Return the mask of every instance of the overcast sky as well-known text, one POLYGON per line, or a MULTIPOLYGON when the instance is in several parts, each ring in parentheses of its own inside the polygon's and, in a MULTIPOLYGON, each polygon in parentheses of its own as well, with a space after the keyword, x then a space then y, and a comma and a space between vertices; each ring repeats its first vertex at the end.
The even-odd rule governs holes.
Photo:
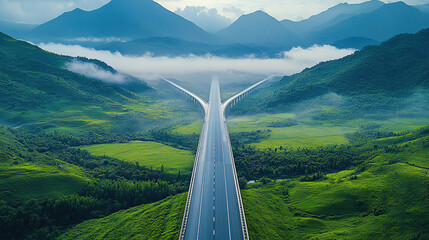
MULTIPOLYGON (((342 0, 251 0, 157 0, 157 2, 173 12, 181 13, 189 18, 196 17, 201 17, 206 18, 211 16, 227 25, 226 21, 232 21, 244 13, 249 13, 258 10, 263 10, 280 20, 286 19, 299 20, 307 18, 339 3, 346 2, 342 0), (196 8, 186 9, 187 6, 200 7, 196 8)), ((38 24, 45 22, 61 14, 66 11, 70 11, 76 8, 81 8, 85 10, 92 10, 100 7, 109 2, 111 0, 0 0, 0 19, 5 21, 14 22, 38 24)), ((429 0, 402 0, 410 5, 425 4, 429 3, 429 0)), ((348 0, 347 3, 357 3, 364 2, 364 0, 348 0)), ((384 2, 396 2, 392 0, 384 0, 384 2)))

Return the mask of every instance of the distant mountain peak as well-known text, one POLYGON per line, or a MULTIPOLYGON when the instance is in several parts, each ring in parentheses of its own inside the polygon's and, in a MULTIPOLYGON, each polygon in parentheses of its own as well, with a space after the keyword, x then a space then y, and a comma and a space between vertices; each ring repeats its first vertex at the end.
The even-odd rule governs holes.
POLYGON ((35 41, 44 40, 69 41, 78 38, 109 38, 113 37, 131 39, 148 38, 157 36, 179 38, 190 41, 205 42, 215 41, 212 36, 191 22, 171 12, 152 0, 113 0, 105 5, 97 9, 90 11, 86 11, 79 9, 73 10, 37 27, 33 32, 35 41))
POLYGON ((276 24, 280 22, 275 18, 265 12, 261 10, 259 10, 252 13, 243 15, 234 23, 232 24, 242 24, 240 23, 250 24, 254 26, 256 25, 267 24, 276 24))
POLYGON ((297 38, 295 35, 285 28, 283 26, 278 20, 261 10, 259 10, 249 14, 243 15, 228 27, 225 29, 218 32, 219 36, 226 39, 241 43, 250 43, 265 46, 271 46, 275 45, 280 46, 293 46, 297 38))
POLYGON ((254 12, 247 15, 256 14, 260 14, 269 16, 267 13, 261 10, 258 10, 254 12))
POLYGON ((240 19, 241 17, 246 18, 260 18, 273 19, 277 21, 277 19, 276 19, 267 13, 261 10, 258 10, 252 13, 246 14, 241 16, 240 19))
POLYGON ((87 12, 85 11, 80 8, 76 8, 70 12, 87 12))

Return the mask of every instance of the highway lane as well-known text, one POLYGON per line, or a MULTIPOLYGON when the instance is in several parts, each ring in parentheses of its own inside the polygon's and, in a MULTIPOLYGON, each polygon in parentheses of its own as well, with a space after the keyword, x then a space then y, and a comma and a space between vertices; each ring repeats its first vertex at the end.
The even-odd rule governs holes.
POLYGON ((218 81, 214 80, 211 85, 210 98, 205 118, 205 123, 202 131, 200 148, 195 170, 195 177, 186 225, 184 239, 199 239, 203 240, 216 239, 226 240, 231 239, 244 239, 238 198, 236 189, 235 168, 233 165, 230 142, 221 103, 219 85, 218 81))

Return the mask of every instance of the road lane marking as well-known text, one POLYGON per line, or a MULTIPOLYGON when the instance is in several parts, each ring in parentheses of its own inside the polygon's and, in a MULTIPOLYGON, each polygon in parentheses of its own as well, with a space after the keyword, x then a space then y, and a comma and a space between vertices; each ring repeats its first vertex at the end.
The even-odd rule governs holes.
POLYGON ((231 239, 231 232, 230 219, 229 212, 228 195, 228 191, 226 181, 226 175, 225 164, 225 160, 224 155, 225 157, 223 143, 221 146, 222 152, 223 164, 224 175, 225 187, 226 197, 227 215, 228 223, 229 239, 231 239))

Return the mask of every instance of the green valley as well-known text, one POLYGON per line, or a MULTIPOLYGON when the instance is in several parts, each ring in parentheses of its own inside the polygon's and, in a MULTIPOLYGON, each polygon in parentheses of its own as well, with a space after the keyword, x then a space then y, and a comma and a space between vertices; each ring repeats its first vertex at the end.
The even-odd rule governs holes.
MULTIPOLYGON (((428 238, 429 234, 425 227, 427 220, 425 216, 429 214, 428 191, 429 183, 427 158, 429 151, 429 142, 428 127, 399 136, 368 141, 365 145, 371 145, 371 149, 361 164, 346 170, 328 174, 322 174, 320 178, 314 179, 301 177, 278 181, 268 179, 248 184, 242 192, 250 237, 254 239, 420 239, 428 238)), ((101 219, 87 221, 66 232, 60 239, 140 239, 141 237, 158 236, 164 239, 175 239, 180 229, 172 230, 171 225, 166 226, 158 220, 170 217, 167 224, 173 221, 177 224, 181 220, 185 196, 184 194, 149 205, 145 205, 116 213, 101 219), (159 226, 160 231, 153 234, 153 229, 159 226), (182 199, 179 205, 178 199, 182 199)))
MULTIPOLYGON (((422 240, 429 239, 429 35, 429 29, 423 29, 414 34, 404 33, 376 45, 367 46, 345 57, 319 63, 300 72, 279 78, 274 77, 236 99, 224 109, 220 103, 252 83, 266 72, 256 69, 244 70, 265 64, 304 65, 295 53, 303 51, 305 55, 317 55, 321 49, 337 52, 354 52, 329 46, 304 46, 288 49, 263 47, 260 53, 247 55, 255 46, 231 42, 224 51, 235 51, 247 54, 242 59, 215 55, 157 56, 149 51, 143 56, 127 55, 100 50, 102 45, 125 43, 132 40, 121 36, 68 39, 70 44, 85 42, 94 49, 69 44, 56 46, 104 56, 107 63, 85 57, 69 57, 48 52, 31 43, 0 33, 0 239, 64 239, 178 239, 183 219, 198 231, 202 220, 209 235, 216 236, 215 228, 234 218, 236 230, 243 226, 239 211, 245 212, 250 239, 405 239, 422 240), (189 97, 190 93, 172 86, 164 77, 203 97, 208 104, 189 97), (211 214, 230 212, 230 199, 235 201, 228 219, 211 214), (189 187, 196 183, 193 200, 187 204, 189 187), (167 73, 154 76, 150 71, 160 65, 167 73), (243 209, 239 198, 228 190, 236 191, 239 186, 242 195, 243 209), (203 69, 207 59, 217 71, 203 69), (196 69, 187 69, 188 64, 176 64, 183 61, 194 63, 196 69), (115 69, 106 63, 124 68, 124 72, 115 69), (217 171, 218 163, 223 164, 224 171, 217 171), (220 89, 218 79, 226 75, 220 89), (263 56, 263 51, 273 52, 263 56)), ((153 1, 113 0, 103 9, 106 19, 117 21, 116 8, 137 5, 160 10, 166 18, 176 17, 208 38, 212 36, 190 22, 175 15, 153 1)), ((238 23, 253 20, 258 28, 265 29, 256 17, 263 17, 277 29, 304 24, 310 32, 312 21, 322 17, 315 15, 309 23, 281 22, 259 11, 239 18, 238 23)), ((354 16, 347 3, 329 9, 329 23, 372 16, 359 5, 360 13, 354 16)), ((77 10, 61 15, 67 22, 75 16, 96 16, 97 11, 77 10)), ((162 41, 139 39, 134 41, 173 44, 180 35, 180 30, 172 40, 167 34, 162 41)), ((383 9, 388 12, 390 5, 371 0, 368 6, 389 5, 383 9)), ((212 44, 221 46, 232 40, 214 39, 212 44)), ((400 10, 405 4, 398 3, 392 6, 400 10)), ((379 42, 358 38, 354 41, 379 42)), ((420 10, 404 6, 416 13, 420 10)), ((146 18, 155 18, 159 11, 146 18)), ((427 13, 416 16, 423 19, 427 13)), ((50 24, 56 26, 55 18, 50 24)))

